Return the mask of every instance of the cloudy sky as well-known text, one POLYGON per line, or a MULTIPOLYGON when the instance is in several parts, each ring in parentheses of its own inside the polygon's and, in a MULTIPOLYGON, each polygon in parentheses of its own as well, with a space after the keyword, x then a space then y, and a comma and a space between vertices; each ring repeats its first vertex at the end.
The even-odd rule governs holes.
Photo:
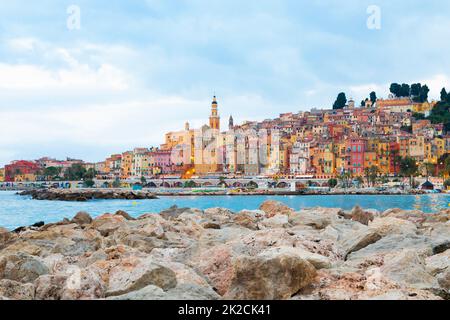
POLYGON ((164 132, 181 129, 187 119, 196 127, 207 121, 211 97, 216 92, 224 126, 231 113, 237 122, 273 118, 284 112, 330 107, 340 90, 359 102, 375 89, 379 96, 385 96, 390 82, 423 82, 431 87, 431 97, 437 97, 442 86, 450 87, 450 18, 450 2, 441 0, 354 0, 220 0, 37 0, 0 0, 0 166, 14 159, 34 159, 46 155, 61 158, 68 156, 99 162, 109 154, 162 143, 164 132), (381 11, 381 29, 368 29, 369 5, 377 5, 381 11), (67 22, 73 22, 73 11, 67 12, 71 4, 80 8, 80 29, 68 28, 67 22))

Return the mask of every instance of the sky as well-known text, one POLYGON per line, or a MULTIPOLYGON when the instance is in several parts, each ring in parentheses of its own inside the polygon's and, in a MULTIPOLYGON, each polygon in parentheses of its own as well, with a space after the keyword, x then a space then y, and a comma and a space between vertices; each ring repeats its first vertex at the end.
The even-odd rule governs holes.
POLYGON ((157 146, 164 142, 164 133, 182 129, 188 120, 193 128, 208 122, 212 95, 217 94, 222 126, 226 126, 229 116, 233 114, 236 123, 277 117, 280 113, 304 111, 313 108, 330 108, 340 91, 360 102, 373 90, 381 97, 387 97, 390 82, 425 83, 431 88, 430 98, 438 98, 442 87, 450 88, 450 17, 450 2, 441 0, 270 0, 49 0, 0 0, 0 166, 17 159, 36 159, 45 155, 61 159, 68 156, 89 161, 102 161, 109 155, 140 147, 157 146), (380 11, 373 11, 374 4, 380 11))

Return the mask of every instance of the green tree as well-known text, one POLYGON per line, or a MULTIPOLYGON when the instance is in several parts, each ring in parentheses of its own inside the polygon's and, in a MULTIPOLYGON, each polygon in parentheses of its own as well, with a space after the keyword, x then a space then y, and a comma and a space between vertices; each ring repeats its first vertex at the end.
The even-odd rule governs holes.
POLYGON ((112 184, 113 188, 120 188, 121 185, 120 180, 117 176, 112 184))
POLYGON ((440 101, 442 102, 446 102, 448 97, 448 92, 447 94, 446 88, 442 88, 440 95, 440 101))
POLYGON ((411 93, 410 89, 410 85, 404 83, 404 84, 401 85, 400 93, 400 97, 409 97, 411 93))
POLYGON ((95 169, 91 168, 90 168, 84 173, 83 178, 83 179, 88 180, 93 180, 96 176, 97 173, 96 173, 95 169))
POLYGON ((364 100, 362 100, 360 105, 361 107, 365 107, 366 105, 366 101, 364 100))
POLYGON ((337 97, 336 101, 334 102, 333 107, 334 110, 341 109, 342 109, 346 106, 347 100, 345 93, 341 92, 337 97))
POLYGON ((401 159, 400 164, 400 174, 405 177, 409 177, 410 179, 410 185, 412 188, 413 184, 413 176, 417 175, 418 167, 416 162, 413 158, 407 157, 401 159))
POLYGON ((400 97, 401 91, 401 85, 397 83, 392 83, 390 87, 390 92, 397 97, 400 97))
POLYGON ((416 97, 420 96, 422 85, 419 83, 415 83, 417 84, 412 84, 411 87, 411 95, 412 97, 416 97))
POLYGON ((332 178, 328 180, 328 184, 330 188, 335 188, 337 186, 338 182, 338 180, 334 178, 332 178))
POLYGON ((428 101, 428 95, 430 90, 427 85, 425 85, 421 88, 420 92, 418 102, 423 102, 421 103, 428 101))
POLYGON ((377 101, 377 97, 376 92, 372 91, 370 94, 370 100, 372 103, 373 104, 377 101))
POLYGON ((450 179, 448 179, 444 181, 444 186, 447 190, 448 189, 450 188, 450 179))
POLYGON ((89 188, 90 188, 94 187, 95 183, 92 179, 87 179, 89 180, 85 180, 84 183, 84 187, 89 188))
POLYGON ((147 183, 147 179, 143 176, 142 175, 140 180, 142 184, 142 185, 146 185, 147 183))
POLYGON ((427 181, 429 177, 434 175, 435 169, 435 165, 431 163, 423 163, 423 171, 424 171, 427 178, 427 181))
POLYGON ((72 166, 67 169, 64 175, 65 179, 73 181, 81 181, 84 177, 86 173, 86 169, 80 164, 73 164, 72 166))
POLYGON ((46 178, 48 180, 52 179, 59 178, 59 176, 61 172, 61 168, 59 167, 48 167, 44 169, 43 174, 46 178))

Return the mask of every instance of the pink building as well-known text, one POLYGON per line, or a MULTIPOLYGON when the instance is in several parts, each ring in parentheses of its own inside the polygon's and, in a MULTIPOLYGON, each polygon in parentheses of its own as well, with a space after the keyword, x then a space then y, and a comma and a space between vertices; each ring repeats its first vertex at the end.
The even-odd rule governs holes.
POLYGON ((365 145, 365 141, 362 139, 356 138, 352 138, 350 141, 350 165, 349 167, 351 172, 355 175, 362 175, 364 172, 364 161, 365 145))
POLYGON ((151 158, 150 166, 152 167, 154 173, 168 174, 173 172, 173 168, 171 160, 171 150, 154 150, 150 152, 151 158))

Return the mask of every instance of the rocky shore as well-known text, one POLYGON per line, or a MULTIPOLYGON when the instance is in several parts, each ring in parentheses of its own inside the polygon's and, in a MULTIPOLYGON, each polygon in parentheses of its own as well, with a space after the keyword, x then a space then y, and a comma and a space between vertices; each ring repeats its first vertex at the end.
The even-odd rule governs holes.
POLYGON ((356 208, 348 212, 337 209, 312 208, 295 211, 278 202, 268 201, 261 205, 260 210, 235 212, 220 208, 203 210, 174 207, 156 214, 146 214, 134 219, 124 212, 108 213, 93 219, 88 213, 80 212, 72 219, 53 224, 39 224, 11 232, 0 228, 0 299, 99 299, 118 300, 141 299, 197 299, 202 300, 225 299, 362 300, 370 299, 431 300, 450 299, 450 209, 431 214, 393 209, 383 212, 356 208))
POLYGON ((90 200, 109 199, 125 199, 132 200, 153 199, 157 199, 157 196, 153 193, 149 191, 134 191, 123 189, 52 189, 36 189, 32 190, 19 192, 19 195, 26 196, 30 196, 35 200, 67 201, 74 201, 81 202, 90 200))

